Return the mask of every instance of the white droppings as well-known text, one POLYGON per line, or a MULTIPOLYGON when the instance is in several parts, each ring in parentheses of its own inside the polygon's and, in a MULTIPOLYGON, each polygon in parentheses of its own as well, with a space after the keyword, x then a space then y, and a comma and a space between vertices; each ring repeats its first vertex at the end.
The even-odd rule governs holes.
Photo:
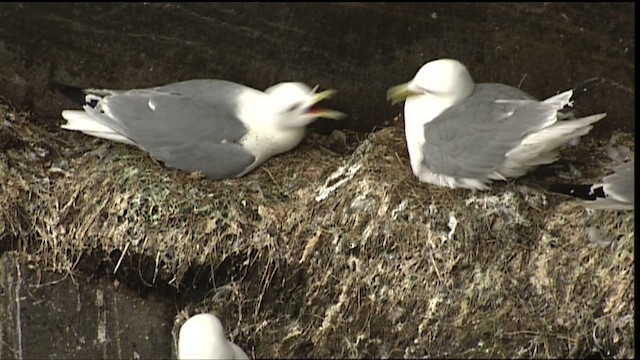
POLYGON ((348 167, 346 165, 339 168, 326 179, 324 184, 318 189, 319 195, 315 197, 315 201, 319 202, 325 199, 338 188, 353 178, 358 171, 362 165, 360 164, 355 164, 348 167), (341 177, 344 177, 339 180, 335 181, 341 177))
POLYGON ((607 232, 603 230, 593 227, 587 227, 587 236, 590 242, 602 248, 604 248, 610 245, 612 241, 612 235, 607 232))
POLYGON ((453 236, 457 227, 458 223, 458 221, 455 216, 455 214, 454 212, 450 212, 449 217, 448 226, 450 230, 447 236, 448 239, 451 240, 453 239, 453 236))
POLYGON ((348 284, 343 284, 341 294, 339 295, 338 302, 332 305, 325 311, 325 315, 321 326, 319 332, 326 331, 333 323, 335 318, 339 315, 342 310, 342 307, 345 303, 347 299, 347 294, 349 293, 349 289, 348 284))
POLYGON ((376 203, 374 199, 370 198, 366 193, 360 193, 355 197, 350 206, 350 209, 357 210, 364 212, 369 212, 374 208, 376 203))
POLYGON ((474 205, 476 209, 485 210, 484 216, 492 215, 496 213, 504 215, 511 219, 508 223, 525 225, 529 224, 529 221, 523 217, 520 213, 516 211, 518 203, 515 193, 510 190, 499 195, 490 195, 478 197, 474 195, 468 198, 465 203, 468 206, 474 205))
POLYGON ((362 245, 365 245, 368 240, 375 232, 376 227, 374 223, 373 222, 369 222, 363 232, 362 237, 362 245))
POLYGON ((393 220, 397 220, 400 213, 404 212, 407 206, 407 201, 408 200, 404 199, 391 211, 391 217, 393 220))
POLYGON ((428 307, 421 323, 418 327, 418 335, 422 336, 424 332, 432 326, 433 319, 437 313, 439 306, 444 300, 444 296, 442 293, 438 293, 429 300, 428 307))

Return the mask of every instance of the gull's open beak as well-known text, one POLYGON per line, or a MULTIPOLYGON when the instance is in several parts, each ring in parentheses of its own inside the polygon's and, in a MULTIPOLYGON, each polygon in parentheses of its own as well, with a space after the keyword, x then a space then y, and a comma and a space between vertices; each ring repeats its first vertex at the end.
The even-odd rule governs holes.
MULTIPOLYGON (((313 114, 314 116, 327 118, 337 120, 347 116, 343 113, 338 111, 316 107, 314 105, 325 99, 329 98, 337 92, 335 90, 329 89, 313 95, 311 101, 312 105, 307 112, 313 114)), ((312 91, 314 94, 318 87, 318 86, 315 86, 312 91)))
POLYGON ((394 86, 388 89, 387 94, 387 101, 391 101, 392 106, 393 105, 400 102, 405 100, 409 97, 414 96, 420 94, 413 91, 408 90, 408 83, 398 85, 394 86))

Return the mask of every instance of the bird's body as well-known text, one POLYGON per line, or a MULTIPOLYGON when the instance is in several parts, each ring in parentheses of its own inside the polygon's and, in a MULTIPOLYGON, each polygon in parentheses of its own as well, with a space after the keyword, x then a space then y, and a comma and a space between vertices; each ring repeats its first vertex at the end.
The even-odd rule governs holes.
POLYGON ((220 320, 212 314, 203 313, 195 315, 187 320, 180 328, 178 344, 178 360, 201 359, 249 359, 246 353, 238 346, 227 339, 220 320))
POLYGON ((601 183, 581 185, 583 184, 554 184, 551 188, 552 191, 569 195, 579 199, 585 207, 593 209, 633 210, 634 206, 635 191, 634 172, 634 159, 616 167, 613 173, 603 178, 601 183))
POLYGON ((303 139, 306 126, 319 117, 337 118, 343 114, 334 111, 314 108, 316 103, 332 94, 331 90, 319 93, 300 83, 283 83, 275 85, 264 92, 242 85, 222 80, 190 80, 157 87, 144 89, 118 90, 85 89, 84 110, 64 110, 61 115, 68 121, 62 127, 66 129, 80 131, 90 135, 137 146, 168 166, 190 172, 200 171, 210 178, 217 179, 243 176, 273 156, 291 150, 303 139))
POLYGON ((463 63, 450 59, 441 59, 425 64, 411 82, 389 89, 389 98, 406 97, 404 113, 407 144, 413 172, 420 181, 453 188, 459 187, 480 190, 487 190, 491 181, 521 176, 539 165, 552 163, 557 160, 560 146, 590 131, 593 123, 603 118, 606 114, 599 114, 567 121, 561 111, 572 104, 572 89, 541 101, 520 90, 503 84, 475 84, 463 63))

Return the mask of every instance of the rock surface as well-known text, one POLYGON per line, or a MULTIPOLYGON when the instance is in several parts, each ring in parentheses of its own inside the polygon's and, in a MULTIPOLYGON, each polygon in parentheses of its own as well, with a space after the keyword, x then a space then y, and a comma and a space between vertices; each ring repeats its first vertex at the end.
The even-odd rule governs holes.
POLYGON ((384 99, 388 87, 410 80, 421 65, 437 57, 454 57, 466 64, 477 82, 501 82, 516 86, 540 98, 574 87, 593 77, 602 77, 605 81, 595 95, 582 102, 584 114, 608 111, 609 117, 597 125, 596 132, 606 135, 614 130, 630 131, 634 127, 635 62, 634 3, 546 3, 532 4, 494 3, 485 4, 413 3, 282 3, 262 4, 240 3, 150 3, 110 4, 72 3, 63 4, 7 3, 0 5, 0 93, 17 106, 43 115, 55 122, 60 120, 60 109, 73 105, 46 87, 51 79, 82 86, 121 88, 146 87, 194 78, 222 78, 262 89, 281 81, 296 80, 340 90, 331 106, 348 114, 349 118, 338 123, 321 121, 314 125, 317 131, 326 132, 336 126, 358 131, 366 131, 388 125, 401 107, 391 107, 384 99))

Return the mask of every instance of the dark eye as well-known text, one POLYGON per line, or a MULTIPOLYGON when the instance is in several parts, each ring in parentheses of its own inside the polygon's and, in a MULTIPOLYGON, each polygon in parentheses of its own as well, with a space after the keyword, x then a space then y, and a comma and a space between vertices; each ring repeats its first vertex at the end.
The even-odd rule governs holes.
POLYGON ((295 103, 286 109, 286 112, 292 112, 296 110, 302 106, 302 104, 300 103, 295 103))

